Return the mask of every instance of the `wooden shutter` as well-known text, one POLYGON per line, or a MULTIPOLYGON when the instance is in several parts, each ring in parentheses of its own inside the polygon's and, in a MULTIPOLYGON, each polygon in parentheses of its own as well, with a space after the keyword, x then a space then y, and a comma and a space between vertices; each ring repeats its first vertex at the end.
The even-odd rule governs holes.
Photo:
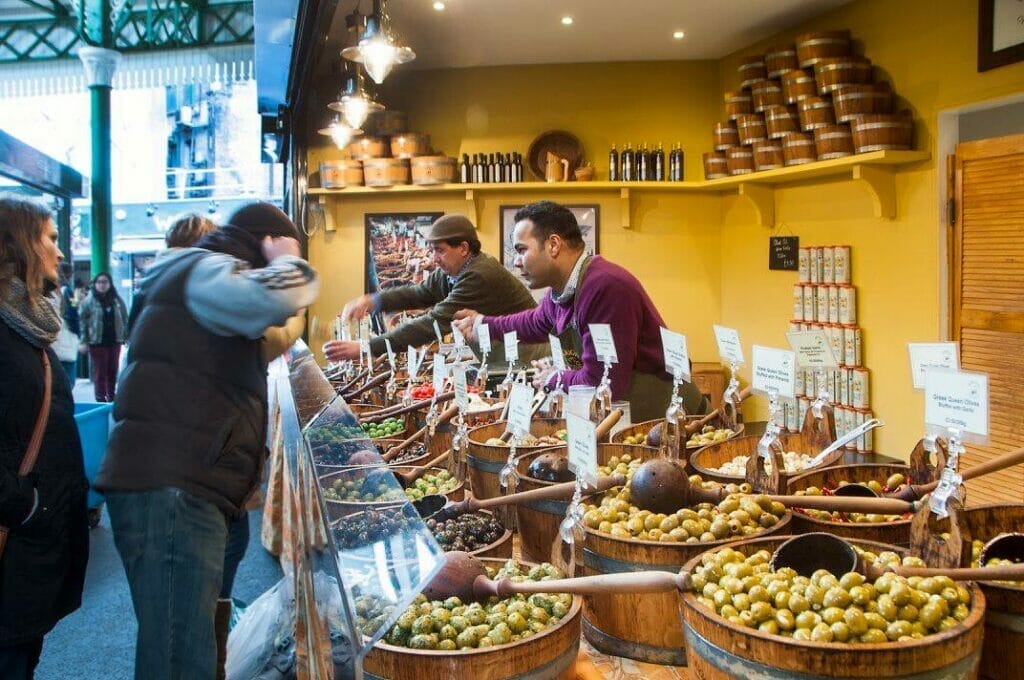
MULTIPOLYGON (((1024 445, 1024 417, 1021 410, 1024 399, 1024 229, 1024 134, 959 144, 956 155, 956 220, 952 258, 952 335, 960 344, 962 368, 989 374, 990 410, 990 438, 986 447, 969 446, 962 462, 964 468, 980 463, 999 454, 1024 445)), ((968 504, 1024 501, 1024 468, 1018 466, 968 483, 968 504)))

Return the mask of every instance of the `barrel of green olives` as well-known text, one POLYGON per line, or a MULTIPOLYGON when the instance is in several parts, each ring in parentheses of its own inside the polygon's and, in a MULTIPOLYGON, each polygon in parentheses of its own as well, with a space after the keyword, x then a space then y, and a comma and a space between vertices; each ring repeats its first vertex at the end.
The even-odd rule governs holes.
MULTIPOLYGON (((580 638, 581 597, 575 596, 567 612, 556 621, 522 639, 469 649, 415 649, 387 643, 387 638, 378 642, 365 657, 363 664, 364 677, 370 680, 417 680, 449 678, 483 678, 499 680, 575 680, 580 638)), ((495 568, 503 566, 504 560, 484 559, 485 564, 495 568)))
MULTIPOLYGON (((411 419, 407 413, 393 418, 387 418, 383 423, 375 424, 367 424, 363 426, 367 436, 371 436, 371 429, 379 429, 383 432, 385 429, 387 434, 382 434, 382 437, 403 439, 412 434, 411 419), (398 421, 400 428, 393 425, 394 421, 398 421), (380 426, 385 423, 387 424, 386 428, 380 426)), ((347 405, 352 412, 358 417, 381 410, 382 407, 367 403, 352 403, 347 405)))
MULTIPOLYGON (((551 559, 552 547, 557 536, 560 523, 565 518, 569 500, 542 500, 522 503, 516 505, 517 524, 520 536, 520 546, 524 560, 542 562, 551 559)), ((612 457, 621 457, 624 452, 644 460, 659 455, 656 448, 619 444, 602 444, 597 447, 598 465, 606 465, 612 457)), ((540 455, 550 450, 542 450, 526 453, 517 457, 517 467, 520 477, 519 491, 526 491, 549 486, 558 482, 539 479, 529 474, 529 465, 540 455)), ((549 449, 553 452, 560 452, 565 455, 564 449, 549 449)))
MULTIPOLYGON (((851 513, 829 513, 825 511, 806 511, 794 509, 791 531, 795 534, 822 532, 850 538, 903 546, 909 545, 911 516, 894 516, 851 513)), ((894 490, 890 484, 909 484, 910 476, 909 466, 904 465, 862 464, 836 466, 801 474, 788 479, 788 493, 795 494, 811 491, 812 495, 831 495, 834 490, 845 483, 857 483, 869 486, 879 495, 894 490)))
MULTIPOLYGON (((318 480, 325 503, 328 519, 332 521, 350 515, 368 510, 380 510, 397 507, 407 502, 432 493, 439 493, 454 501, 464 498, 464 484, 451 477, 447 470, 440 468, 433 468, 409 488, 403 491, 395 480, 388 480, 377 475, 379 468, 344 468, 320 476, 318 480), (431 479, 442 478, 440 487, 430 484, 431 479)), ((396 466, 387 468, 397 473, 411 471, 410 466, 396 466)))
MULTIPOLYGON (((467 462, 468 476, 473 494, 476 498, 485 499, 501 496, 501 489, 499 475, 509 456, 509 447, 504 444, 499 445, 495 440, 500 438, 507 428, 506 420, 475 427, 469 431, 468 439, 467 462)), ((566 429, 565 421, 560 419, 533 419, 529 433, 535 437, 553 437, 557 431, 566 429)), ((517 445, 516 450, 517 455, 552 447, 552 442, 536 446, 517 445)))
MULTIPOLYGON (((953 600, 967 608, 957 612, 961 619, 935 613, 937 602, 926 615, 924 606, 896 607, 890 595, 886 607, 896 611, 882 616, 880 589, 863 587, 857 595, 872 599, 880 606, 878 612, 850 603, 853 587, 843 585, 849 574, 838 580, 837 605, 815 610, 801 594, 801 614, 794 619, 792 609, 774 609, 768 601, 759 603, 771 620, 750 626, 726 619, 698 600, 700 592, 684 592, 678 607, 685 626, 687 661, 693 677, 705 680, 731 680, 739 678, 768 678, 774 680, 862 679, 913 680, 953 680, 976 678, 981 659, 985 597, 977 585, 963 584, 949 588, 953 600), (939 630, 916 638, 905 634, 911 617, 942 620, 942 625, 932 625, 939 630), (808 640, 776 634, 769 626, 785 630, 801 627, 800 616, 808 616, 816 622, 808 640), (869 641, 852 637, 862 627, 869 641), (824 622, 826 614, 837 619, 832 626, 824 622), (847 641, 839 643, 835 631, 847 641)), ((762 550, 772 553, 785 539, 770 537, 730 544, 690 560, 684 568, 694 575, 702 563, 712 563, 717 552, 730 548, 750 557, 762 550)), ((903 548, 862 541, 852 543, 872 552, 891 551, 902 554, 903 548)), ((815 586, 818 595, 828 598, 834 589, 815 586)), ((753 575, 754 588, 765 589, 753 575)), ((703 592, 700 577, 694 584, 703 592)), ((790 600, 795 596, 784 589, 790 600)))
MULTIPOLYGON (((649 432, 657 425, 664 422, 664 417, 633 424, 623 428, 613 433, 609 439, 613 443, 652 445, 645 440, 649 432)), ((717 417, 708 422, 706 426, 716 430, 726 427, 719 417, 717 417)), ((743 424, 739 424, 733 427, 733 433, 727 437, 738 436, 743 430, 743 424)), ((688 423, 704 416, 688 416, 684 419, 688 423)), ((684 435, 688 439, 695 434, 699 434, 703 428, 690 435, 684 435)), ((687 448, 695 449, 700 447, 692 446, 687 448)))
MULTIPOLYGON (((1024 680, 1024 589, 1018 584, 984 581, 979 581, 979 585, 986 598, 985 628, 980 677, 992 680, 1024 680)), ((968 508, 962 513, 973 539, 976 554, 984 543, 1004 532, 1019 532, 1024 524, 1024 504, 991 504, 968 508)))
MULTIPOLYGON (((677 612, 678 595, 674 593, 584 596, 583 634, 594 647, 605 653, 663 665, 685 665, 687 661, 682 624, 677 612)), ((644 523, 653 516, 660 540, 641 540, 615 530, 618 536, 587 525, 582 552, 582 575, 658 570, 677 573, 687 561, 708 550, 749 537, 742 523, 726 527, 724 540, 713 540, 705 526, 690 529, 691 523, 700 523, 709 516, 707 508, 698 505, 698 509, 687 509, 663 519, 653 514, 643 518, 644 523), (668 540, 681 529, 694 539, 668 540)), ((772 510, 778 513, 771 522, 755 523, 748 530, 757 534, 788 535, 791 514, 778 504, 772 510)), ((769 512, 760 507, 756 512, 765 515, 769 512)), ((632 521, 633 508, 628 509, 632 521)))
MULTIPOLYGON (((429 437, 428 446, 430 452, 437 455, 451 448, 453 439, 457 426, 454 420, 436 426, 434 435, 429 437)), ((467 412, 464 417, 467 427, 471 428, 497 421, 500 417, 504 405, 480 411, 467 412)), ((429 408, 423 408, 412 413, 413 427, 418 430, 426 425, 426 415, 429 408)), ((439 413, 452 404, 449 403, 439 407, 439 413)), ((489 403, 497 403, 497 399, 485 398, 489 403)))

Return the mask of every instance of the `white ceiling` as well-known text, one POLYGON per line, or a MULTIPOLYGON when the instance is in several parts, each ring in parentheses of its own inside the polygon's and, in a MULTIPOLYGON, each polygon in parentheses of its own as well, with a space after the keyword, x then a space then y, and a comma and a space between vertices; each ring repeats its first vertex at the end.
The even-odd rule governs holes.
MULTIPOLYGON (((444 0, 447 9, 438 12, 432 8, 434 0, 389 0, 386 6, 395 30, 418 54, 411 68, 445 68, 500 65, 652 60, 717 59, 792 26, 847 3, 852 0, 624 0, 444 0), (575 20, 571 26, 562 26, 560 19, 567 14, 575 20), (682 41, 671 38, 676 29, 686 32, 682 41)), ((356 3, 352 0, 341 0, 338 12, 349 12, 356 3)), ((363 1, 362 10, 368 12, 369 2, 363 1)))

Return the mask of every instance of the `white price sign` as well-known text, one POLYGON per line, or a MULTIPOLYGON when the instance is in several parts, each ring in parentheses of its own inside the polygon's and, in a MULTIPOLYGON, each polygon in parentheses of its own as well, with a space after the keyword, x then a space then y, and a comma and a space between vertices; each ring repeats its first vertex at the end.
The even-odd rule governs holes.
POLYGON ((908 343, 913 385, 914 389, 925 389, 925 374, 934 368, 959 370, 959 357, 958 344, 954 342, 938 342, 936 343, 908 343))
POLYGON ((420 361, 421 361, 422 357, 413 346, 407 346, 407 366, 410 379, 413 378, 418 374, 420 361))
POLYGON ((589 324, 590 333, 595 347, 595 351, 599 359, 605 363, 617 363, 618 361, 615 344, 609 324, 589 324))
POLYGON ((440 329, 439 325, 436 319, 433 322, 433 327, 437 340, 439 344, 443 342, 443 336, 440 329))
POLYGON ((372 335, 369 317, 363 317, 359 323, 358 331, 358 335, 360 339, 369 339, 372 335))
POLYGON ((691 381, 690 361, 686 339, 684 335, 669 330, 665 328, 660 329, 664 352, 665 365, 671 375, 680 377, 687 382, 691 381))
POLYGON ((512 365, 518 361, 518 340, 516 331, 511 331, 504 334, 503 339, 506 363, 512 365))
POLYGON ((389 364, 393 373, 396 369, 396 359, 394 351, 389 338, 385 338, 385 343, 389 364))
POLYGON ((795 396, 795 375, 796 361, 794 352, 755 345, 752 352, 753 358, 752 389, 767 394, 771 388, 775 388, 781 397, 791 398, 795 396))
POLYGON ((456 405, 460 411, 465 411, 468 407, 468 399, 466 373, 466 366, 461 364, 457 364, 452 366, 451 372, 453 377, 456 405))
POLYGON ((433 370, 433 385, 435 396, 440 394, 443 389, 445 381, 448 376, 448 366, 445 362, 444 354, 438 353, 434 355, 433 370))
POLYGON ((572 413, 566 413, 568 460, 570 468, 585 485, 592 486, 596 483, 598 472, 596 432, 596 425, 589 420, 572 413))
POLYGON ((984 437, 988 436, 989 422, 988 375, 980 373, 936 368, 925 372, 925 421, 929 425, 956 429, 984 437))
POLYGON ((361 355, 365 357, 366 362, 368 366, 372 365, 372 356, 370 348, 369 340, 365 339, 361 339, 359 342, 360 351, 361 355))
POLYGON ((716 325, 712 325, 720 355, 723 361, 740 365, 744 364, 744 355, 737 329, 716 325))
POLYGON ((824 331, 820 330, 798 332, 790 332, 786 334, 787 341, 795 354, 799 365, 806 368, 812 368, 833 369, 839 367, 830 342, 824 331))
POLYGON ((509 428, 515 436, 521 437, 529 432, 532 415, 531 408, 534 394, 532 386, 522 383, 514 383, 509 396, 508 420, 509 428))
POLYGON ((454 345, 457 347, 465 346, 466 342, 464 336, 457 326, 453 323, 451 327, 454 345))
POLYGON ((559 371, 563 371, 566 370, 564 355, 560 339, 557 336, 549 335, 549 342, 552 354, 552 362, 555 369, 559 371))
POLYGON ((477 335, 478 343, 481 353, 485 357, 491 352, 491 344, 490 333, 488 324, 480 324, 477 329, 477 335))

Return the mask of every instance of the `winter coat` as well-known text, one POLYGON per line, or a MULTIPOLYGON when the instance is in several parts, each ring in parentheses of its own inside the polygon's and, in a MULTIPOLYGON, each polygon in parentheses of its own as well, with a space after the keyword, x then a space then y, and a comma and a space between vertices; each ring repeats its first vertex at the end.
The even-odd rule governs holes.
MULTIPOLYGON (((96 345, 101 344, 103 337, 103 307, 92 292, 81 303, 78 311, 80 320, 81 336, 81 341, 89 345, 96 345)), ((114 320, 115 340, 116 344, 123 344, 127 336, 127 323, 128 313, 124 304, 120 298, 114 297, 114 320)))

